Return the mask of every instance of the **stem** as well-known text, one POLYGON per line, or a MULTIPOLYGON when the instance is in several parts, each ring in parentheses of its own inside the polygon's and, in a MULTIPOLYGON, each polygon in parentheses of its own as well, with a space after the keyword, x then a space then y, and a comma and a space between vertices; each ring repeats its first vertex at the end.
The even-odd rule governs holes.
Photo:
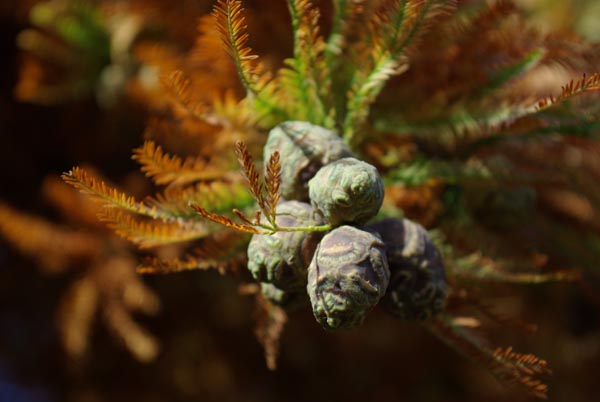
POLYGON ((302 226, 294 227, 290 227, 273 225, 271 226, 263 224, 259 224, 258 226, 262 228, 267 230, 269 232, 263 233, 271 235, 280 232, 324 232, 328 231, 332 229, 332 224, 318 225, 302 226))

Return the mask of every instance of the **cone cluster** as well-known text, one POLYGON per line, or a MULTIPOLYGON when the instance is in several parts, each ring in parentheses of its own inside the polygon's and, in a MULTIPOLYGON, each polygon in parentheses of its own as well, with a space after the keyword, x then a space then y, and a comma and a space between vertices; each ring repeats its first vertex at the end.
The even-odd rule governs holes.
POLYGON ((319 232, 278 232, 272 235, 254 235, 248 248, 249 269, 254 278, 260 282, 263 295, 276 304, 289 308, 304 304, 308 295, 316 320, 327 329, 348 329, 360 325, 370 310, 383 298, 383 306, 400 319, 425 319, 442 310, 447 288, 442 260, 426 230, 417 224, 408 220, 388 219, 366 226, 367 222, 376 216, 383 202, 384 188, 380 175, 375 167, 353 157, 350 150, 340 137, 327 129, 304 122, 291 121, 283 123, 272 130, 264 149, 265 161, 276 150, 280 151, 282 170, 282 200, 277 209, 277 225, 290 227, 329 224, 334 228, 325 235, 319 232))

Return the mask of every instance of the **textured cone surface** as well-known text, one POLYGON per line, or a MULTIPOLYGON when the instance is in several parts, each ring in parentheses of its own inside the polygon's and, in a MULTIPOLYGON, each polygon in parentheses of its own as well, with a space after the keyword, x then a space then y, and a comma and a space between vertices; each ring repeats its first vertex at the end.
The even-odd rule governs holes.
MULTIPOLYGON (((248 256, 248 268, 255 279, 260 282, 271 283, 282 290, 289 290, 304 287, 306 283, 306 269, 322 234, 314 232, 278 232, 272 235, 253 235, 247 250, 248 256)), ((309 204, 296 201, 285 201, 278 204, 276 221, 279 226, 293 227, 297 226, 318 225, 322 223, 319 219, 314 217, 314 211, 309 204)))
POLYGON ((385 243, 391 277, 387 292, 382 302, 383 307, 398 318, 406 320, 424 320, 442 311, 448 288, 442 259, 427 230, 420 225, 407 219, 401 219, 389 218, 368 226, 368 230, 378 233, 385 243))
POLYGON ((383 201, 384 193, 384 186, 378 171, 374 166, 353 158, 343 158, 321 168, 314 178, 309 181, 309 196, 315 211, 320 214, 330 223, 335 226, 345 223, 364 224, 378 213, 383 201))
POLYGON ((315 317, 320 324, 327 329, 349 329, 360 325, 369 311, 375 306, 385 292, 389 279, 389 271, 383 242, 374 234, 349 226, 342 226, 325 235, 319 245, 308 270, 308 282, 307 289, 315 317))
POLYGON ((271 130, 264 148, 264 160, 268 161, 273 151, 279 151, 281 160, 281 170, 282 174, 281 193, 283 198, 304 201, 308 201, 308 182, 321 167, 341 158, 352 156, 352 152, 342 139, 333 132, 322 127, 313 125, 307 122, 291 121, 282 123, 271 130))

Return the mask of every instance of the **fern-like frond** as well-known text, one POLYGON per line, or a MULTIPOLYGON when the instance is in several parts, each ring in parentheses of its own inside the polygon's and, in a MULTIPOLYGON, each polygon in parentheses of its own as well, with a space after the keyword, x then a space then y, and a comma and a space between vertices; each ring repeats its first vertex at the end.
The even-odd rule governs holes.
POLYGON ((445 14, 455 8, 455 1, 447 0, 392 0, 383 2, 382 6, 371 25, 371 45, 370 62, 363 67, 356 70, 351 82, 343 125, 343 137, 352 145, 359 143, 363 140, 357 137, 357 133, 368 117, 370 106, 375 100, 390 77, 404 72, 408 67, 407 49, 440 15, 445 14))
POLYGON ((557 97, 552 96, 541 99, 533 105, 527 104, 523 101, 514 103, 506 102, 500 104, 488 112, 473 115, 463 110, 449 117, 449 121, 455 121, 461 123, 452 129, 464 132, 472 132, 476 131, 480 132, 479 136, 489 136, 497 132, 502 128, 510 125, 527 116, 539 114, 544 111, 562 104, 566 101, 581 94, 588 93, 600 90, 600 73, 596 73, 588 78, 584 75, 580 80, 574 81, 572 80, 561 89, 561 93, 557 97), (480 134, 483 130, 484 135, 480 134))
POLYGON ((448 184, 455 184, 469 182, 488 182, 502 179, 502 175, 498 172, 494 172, 486 165, 477 161, 470 161, 463 163, 456 161, 447 161, 430 158, 419 157, 407 163, 401 165, 387 173, 384 180, 389 184, 401 183, 408 186, 414 186, 421 185, 432 179, 439 179, 448 184))
MULTIPOLYGON (((240 100, 230 91, 226 91, 222 97, 217 97, 213 99, 212 109, 215 115, 219 117, 225 129, 232 130, 236 130, 248 132, 253 128, 257 126, 260 122, 250 102, 246 99, 240 100)), ((269 126, 265 126, 267 129, 269 126)))
POLYGON ((235 0, 219 0, 215 5, 213 9, 213 15, 215 19, 217 28, 228 53, 233 59, 240 78, 244 86, 248 92, 257 95, 265 84, 264 77, 261 76, 261 68, 257 62, 258 56, 253 53, 252 49, 247 46, 249 35, 246 31, 247 27, 243 11, 242 2, 235 0))
POLYGON ((236 152, 240 166, 247 181, 250 192, 263 212, 267 211, 267 204, 264 195, 263 189, 263 184, 261 183, 259 174, 254 165, 253 158, 246 145, 243 141, 238 141, 236 144, 236 152))
POLYGON ((592 76, 588 77, 584 74, 582 78, 576 81, 572 80, 561 88, 561 94, 556 97, 550 96, 550 97, 539 100, 535 108, 536 111, 544 110, 567 100, 578 95, 594 91, 600 91, 600 73, 594 73, 592 76))
POLYGON ((318 22, 320 15, 318 9, 312 6, 310 0, 287 0, 292 20, 292 27, 294 34, 294 57, 285 61, 288 67, 281 70, 278 82, 279 90, 286 94, 286 100, 292 109, 290 113, 298 120, 303 120, 331 128, 334 123, 333 115, 334 109, 325 101, 330 98, 331 84, 331 73, 324 57, 325 46, 324 38, 320 35, 318 22))
POLYGON ((144 260, 136 269, 137 273, 142 274, 167 274, 195 270, 203 270, 218 269, 219 263, 212 260, 199 259, 193 256, 187 256, 182 259, 177 258, 168 260, 166 259, 152 258, 144 260))
POLYGON ((78 167, 74 167, 73 169, 65 173, 61 176, 65 182, 71 185, 96 201, 108 207, 116 207, 127 211, 133 213, 150 217, 160 217, 156 209, 141 202, 136 201, 135 198, 108 185, 103 181, 95 177, 86 171, 78 167))
POLYGON ((270 74, 264 71, 264 67, 258 62, 258 57, 247 44, 249 36, 243 12, 242 2, 238 0, 218 0, 213 9, 213 13, 216 23, 216 28, 219 32, 225 45, 225 49, 232 58, 240 79, 259 116, 270 116, 285 120, 287 116, 286 112, 278 105, 278 101, 270 74))
POLYGON ((175 112, 180 115, 188 115, 203 121, 211 121, 208 107, 197 99, 191 92, 191 82, 181 70, 175 70, 159 78, 168 98, 175 107, 175 112))
POLYGON ((494 91, 502 87, 511 81, 523 75, 534 68, 543 60, 545 53, 543 49, 537 48, 539 49, 534 49, 527 53, 517 61, 500 67, 490 74, 487 84, 478 90, 478 93, 483 96, 488 95, 494 91))
POLYGON ((148 362, 153 360, 159 352, 160 347, 157 339, 147 330, 139 325, 133 318, 130 312, 122 304, 116 303, 104 303, 102 314, 108 328, 114 335, 124 343, 130 352, 141 362, 148 362))
POLYGON ((67 184, 54 174, 46 177, 43 181, 41 191, 43 198, 59 211, 64 219, 77 224, 92 228, 97 227, 102 227, 102 225, 98 220, 96 215, 101 207, 98 204, 91 201, 85 196, 67 184))
POLYGON ((230 228, 243 232, 255 234, 263 233, 256 228, 247 224, 240 224, 233 221, 229 218, 223 215, 216 214, 208 211, 200 206, 192 205, 191 207, 199 213, 203 217, 211 221, 224 226, 230 228))
MULTIPOLYGON (((189 53, 188 62, 192 69, 209 69, 216 72, 208 77, 212 80, 229 80, 230 75, 228 70, 233 69, 228 55, 223 46, 223 42, 220 32, 216 29, 215 18, 211 15, 204 15, 198 19, 197 30, 198 34, 193 47, 189 53)), ((237 79, 233 70, 234 73, 233 78, 237 79)))
POLYGON ((287 314, 281 307, 273 305, 258 292, 256 298, 256 323, 255 334, 258 340, 263 347, 266 363, 269 370, 275 370, 277 366, 277 359, 279 352, 280 339, 287 319, 287 314))
POLYGON ((389 52, 384 51, 380 53, 375 61, 373 66, 369 71, 357 70, 352 80, 351 87, 349 91, 346 114, 343 124, 343 135, 345 140, 353 146, 355 146, 362 140, 357 137, 357 133, 366 120, 369 114, 370 105, 373 103, 387 81, 392 76, 400 73, 407 68, 406 60, 396 61, 389 52))
POLYGON ((92 258, 98 253, 102 246, 97 237, 85 232, 71 230, 30 215, 21 212, 0 201, 0 236, 4 237, 9 243, 22 253, 36 258, 42 265, 42 269, 54 272, 65 269, 69 263, 92 258))
POLYGON ((226 173, 200 158, 189 157, 184 160, 175 155, 170 155, 162 150, 162 148, 152 141, 145 141, 141 147, 134 149, 134 155, 131 157, 141 165, 141 171, 153 179, 155 183, 160 185, 181 186, 198 181, 208 181, 222 179, 226 177, 226 173))
POLYGON ((280 156, 278 150, 272 153, 266 167, 265 181, 266 201, 265 203, 268 214, 267 219, 272 223, 274 223, 276 218, 276 209, 281 197, 280 191, 281 179, 281 171, 280 156))
POLYGON ((219 212, 224 212, 229 211, 233 208, 238 208, 243 209, 254 204, 254 199, 248 193, 245 187, 240 180, 226 181, 200 182, 188 187, 171 187, 147 201, 156 211, 157 215, 179 219, 193 219, 198 216, 190 207, 191 204, 198 205, 211 210, 219 212))
POLYGON ((334 13, 330 32, 326 42, 325 55, 327 65, 332 66, 334 63, 334 58, 340 56, 350 33, 347 30, 357 15, 362 13, 365 0, 333 0, 334 13))
POLYGON ((146 258, 137 268, 137 273, 148 274, 163 274, 193 270, 210 270, 214 269, 223 274, 236 270, 238 267, 246 265, 246 248, 248 241, 247 236, 241 236, 238 232, 226 231, 219 231, 203 238, 196 242, 193 251, 181 259, 177 258, 173 259, 146 258))
POLYGON ((181 223, 177 221, 164 222, 159 220, 142 220, 134 218, 132 215, 113 208, 107 208, 99 213, 99 218, 103 221, 120 236, 132 242, 141 248, 150 248, 162 245, 185 242, 205 237, 211 232, 210 228, 198 222, 186 223, 181 223))
POLYGON ((528 334, 529 335, 534 333, 538 330, 538 326, 518 319, 503 313, 497 311, 491 304, 479 297, 473 295, 474 292, 462 291, 457 292, 453 292, 453 296, 460 292, 461 301, 467 304, 476 310, 484 316, 504 328, 508 328, 517 330, 524 334, 528 334))
POLYGON ((276 220, 276 208, 280 198, 281 168, 279 152, 275 151, 271 156, 266 166, 266 172, 264 184, 260 181, 259 175, 254 166, 253 159, 244 142, 238 141, 236 144, 236 151, 239 163, 249 185, 250 192, 255 199, 262 213, 273 228, 277 227, 276 220))
POLYGON ((579 272, 572 270, 563 270, 544 273, 515 270, 509 270, 510 263, 489 258, 477 252, 455 259, 448 266, 448 271, 449 275, 458 279, 509 283, 516 284, 536 284, 554 282, 570 282, 579 280, 581 276, 579 272))
POLYGON ((460 321, 453 320, 449 315, 442 315, 432 320, 426 324, 427 328, 449 346, 488 369, 500 382, 510 387, 518 388, 537 398, 546 399, 548 386, 536 377, 551 374, 547 362, 531 354, 522 354, 514 352, 511 347, 504 349, 500 348, 492 349, 486 340, 467 327, 460 325, 460 321))

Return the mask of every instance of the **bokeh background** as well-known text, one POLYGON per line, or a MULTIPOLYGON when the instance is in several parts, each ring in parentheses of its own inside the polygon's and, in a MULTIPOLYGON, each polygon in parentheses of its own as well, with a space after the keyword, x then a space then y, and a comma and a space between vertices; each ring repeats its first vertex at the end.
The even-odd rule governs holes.
MULTIPOLYGON (((420 326, 398 322, 376 309, 362 327, 347 333, 327 333, 319 327, 308 310, 291 313, 282 340, 278 370, 268 371, 261 346, 254 337, 254 298, 239 294, 237 278, 212 272, 193 272, 142 278, 143 282, 160 300, 161 309, 154 315, 134 314, 135 320, 152 334, 161 348, 153 359, 136 358, 122 339, 101 323, 101 318, 93 318, 85 351, 75 359, 66 352, 59 327, 61 307, 70 300, 63 295, 84 275, 79 267, 53 273, 40 267, 40 261, 19 251, 9 242, 0 239, 0 402, 193 401, 344 401, 367 400, 424 401, 522 401, 530 398, 499 385, 487 371, 450 349, 420 326)), ((49 105, 19 100, 14 95, 23 65, 23 52, 16 44, 20 32, 30 27, 29 10, 36 1, 3 0, 0 9, 0 199, 16 209, 65 227, 76 229, 44 198, 44 184, 78 164, 92 165, 110 179, 147 193, 136 165, 130 158, 132 148, 139 146, 149 112, 127 96, 103 106, 93 91, 49 105)), ((523 287, 506 293, 497 301, 525 321, 535 323, 539 331, 529 335, 513 330, 489 333, 496 343, 532 352, 548 361, 555 374, 548 378, 551 401, 596 401, 600 368, 600 301, 576 284, 549 284, 536 287, 523 287)), ((600 3, 593 1, 520 0, 525 13, 542 29, 573 29, 591 40, 600 40, 600 3)), ((211 10, 209 1, 164 2, 178 15, 180 32, 174 32, 174 39, 193 37, 196 18, 211 10)), ((260 7, 270 7, 269 15, 285 15, 285 9, 270 2, 248 1, 258 24, 270 23, 267 18, 260 18, 260 7)), ((288 45, 274 41, 261 45, 285 53, 288 45)), ((597 290, 598 282, 586 284, 597 290)))

